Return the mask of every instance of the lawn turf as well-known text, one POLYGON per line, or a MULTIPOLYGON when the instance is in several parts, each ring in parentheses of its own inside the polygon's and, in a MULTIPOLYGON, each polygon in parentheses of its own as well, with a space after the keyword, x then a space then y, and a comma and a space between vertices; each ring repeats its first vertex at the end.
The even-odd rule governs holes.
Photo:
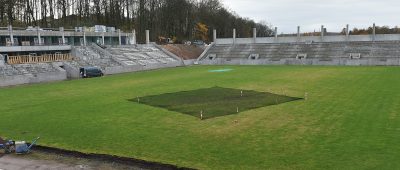
POLYGON ((201 169, 400 169, 400 67, 334 67, 300 66, 197 66, 195 67, 177 68, 111 76, 102 78, 79 80, 5 88, 0 89, 0 136, 21 140, 30 140, 37 136, 41 137, 39 144, 84 152, 110 154, 166 163, 201 169), (213 86, 268 92, 302 98, 306 92, 308 99, 255 109, 236 114, 201 121, 197 118, 159 108, 128 101, 137 96, 146 96, 213 87, 213 86), (229 72, 208 72, 217 69, 234 69, 229 72))

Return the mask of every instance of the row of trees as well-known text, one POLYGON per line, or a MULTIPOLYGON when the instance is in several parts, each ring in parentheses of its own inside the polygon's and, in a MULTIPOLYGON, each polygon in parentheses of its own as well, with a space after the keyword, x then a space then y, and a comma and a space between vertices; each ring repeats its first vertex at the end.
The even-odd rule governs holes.
MULTIPOLYGON (((400 34, 400 28, 397 26, 396 26, 392 28, 388 26, 376 26, 375 29, 376 34, 400 34)), ((351 30, 349 32, 350 35, 366 35, 373 34, 373 27, 371 26, 367 28, 354 28, 351 30)), ((341 32, 328 32, 326 28, 324 30, 324 35, 346 35, 346 28, 343 28, 341 32)), ((320 31, 316 32, 315 31, 313 32, 309 32, 303 33, 300 35, 307 36, 320 36, 321 34, 321 32, 320 31)), ((282 34, 284 35, 279 35, 282 36, 295 36, 298 34, 282 34)))
MULTIPOLYGON (((375 28, 376 34, 400 34, 400 28, 396 26, 393 28, 388 27, 390 26, 376 26, 375 28)), ((373 34, 373 26, 366 28, 355 28, 349 32, 352 35, 364 35, 373 34)), ((343 35, 345 35, 345 29, 343 29, 341 33, 343 35)))
POLYGON ((138 40, 143 42, 144 38, 143 32, 147 29, 151 29, 151 35, 152 41, 159 36, 170 37, 177 37, 178 40, 191 39, 202 39, 208 42, 212 37, 212 30, 217 28, 219 37, 232 37, 232 28, 236 28, 238 37, 247 37, 252 35, 252 28, 256 27, 258 30, 258 36, 268 36, 272 35, 272 31, 266 23, 257 23, 252 20, 240 17, 236 14, 223 7, 222 3, 218 0, 0 0, 0 25, 5 26, 9 24, 22 27, 31 26, 38 26, 48 28, 56 28, 62 26, 66 28, 72 28, 76 26, 83 26, 104 25, 117 27, 125 31, 130 31, 135 28, 138 33, 138 40), (203 33, 206 27, 207 32, 203 33))

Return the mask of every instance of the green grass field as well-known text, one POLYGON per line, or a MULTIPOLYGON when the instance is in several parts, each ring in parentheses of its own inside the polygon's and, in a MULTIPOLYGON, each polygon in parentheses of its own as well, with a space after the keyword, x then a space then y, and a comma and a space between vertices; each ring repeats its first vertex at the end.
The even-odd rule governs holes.
POLYGON ((264 66, 199 66, 197 67, 176 68, 111 76, 95 79, 78 80, 7 88, 0 89, 0 135, 11 138, 29 140, 37 136, 42 137, 38 144, 91 153, 103 153, 160 162, 201 169, 400 169, 400 67, 340 67, 264 66), (214 86, 274 93, 303 98, 307 92, 307 100, 301 100, 265 107, 201 121, 196 117, 130 101, 138 96, 148 96, 215 87, 214 86), (210 69, 234 69, 228 72, 209 72, 210 69))

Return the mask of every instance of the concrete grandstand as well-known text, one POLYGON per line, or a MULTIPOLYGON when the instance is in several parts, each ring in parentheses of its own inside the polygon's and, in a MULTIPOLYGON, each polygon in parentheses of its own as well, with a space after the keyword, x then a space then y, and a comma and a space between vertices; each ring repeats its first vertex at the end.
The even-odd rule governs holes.
POLYGON ((257 30, 253 29, 253 38, 237 38, 234 28, 232 38, 217 38, 216 29, 213 33, 214 42, 208 46, 196 62, 189 62, 185 61, 158 45, 150 42, 149 31, 146 31, 146 44, 136 44, 136 33, 108 32, 79 32, 67 31, 62 28, 54 30, 36 28, 36 31, 26 30, 15 30, 10 26, 5 30, 0 30, 0 86, 6 86, 22 84, 65 80, 67 79, 80 78, 80 67, 92 66, 99 68, 106 75, 188 65, 195 64, 214 65, 333 65, 400 65, 400 34, 378 34, 366 35, 350 35, 347 27, 346 35, 324 35, 323 31, 320 36, 301 36, 299 27, 297 36, 278 36, 276 28, 274 37, 257 37, 257 30))
MULTIPOLYGON (((7 86, 23 84, 57 81, 80 77, 79 68, 87 66, 99 67, 105 75, 129 72, 179 66, 184 65, 181 59, 157 45, 148 41, 144 44, 136 44, 136 37, 135 33, 123 33, 118 30, 115 32, 81 32, 67 31, 62 28, 57 30, 36 28, 35 31, 22 28, 17 28, 20 30, 15 30, 10 26, 5 29, 0 29, 0 86, 7 86)), ((150 33, 146 30, 147 40, 150 33)))
MULTIPOLYGON (((214 29, 214 41, 198 59, 197 63, 202 64, 226 64, 259 65, 277 64, 300 65, 400 65, 400 35, 396 34, 379 35, 375 33, 371 35, 349 35, 348 26, 346 35, 339 35, 327 36, 322 33, 320 36, 301 36, 299 28, 297 36, 287 37, 279 37, 275 32, 275 37, 256 37, 256 29, 252 38, 236 38, 235 30, 232 38, 224 38, 218 39, 214 29)), ((321 30, 325 29, 322 26, 321 30)))

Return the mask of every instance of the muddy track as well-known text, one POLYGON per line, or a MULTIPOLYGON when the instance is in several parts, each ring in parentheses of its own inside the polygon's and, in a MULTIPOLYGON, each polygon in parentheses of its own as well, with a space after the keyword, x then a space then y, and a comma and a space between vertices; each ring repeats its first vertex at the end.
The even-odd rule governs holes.
POLYGON ((121 157, 112 155, 100 154, 91 154, 74 151, 72 151, 44 146, 36 145, 33 147, 33 151, 37 151, 45 153, 55 154, 62 155, 68 157, 80 158, 105 162, 122 164, 123 165, 131 166, 143 169, 168 170, 193 170, 192 168, 180 167, 173 165, 154 162, 153 162, 137 159, 125 157, 121 157))

